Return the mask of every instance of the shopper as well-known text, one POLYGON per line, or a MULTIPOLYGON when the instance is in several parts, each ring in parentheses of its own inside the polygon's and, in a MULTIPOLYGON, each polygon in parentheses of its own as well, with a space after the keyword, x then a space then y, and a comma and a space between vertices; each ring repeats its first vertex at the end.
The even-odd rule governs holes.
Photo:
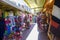
POLYGON ((35 23, 36 23, 36 15, 32 15, 32 22, 35 23))
POLYGON ((5 25, 4 18, 2 18, 2 12, 0 8, 0 40, 3 40, 5 29, 5 25))
POLYGON ((37 22, 39 28, 40 26, 40 19, 41 21, 40 13, 37 13, 37 22))
POLYGON ((25 16, 25 17, 24 21, 26 25, 25 24, 27 30, 28 28, 29 30, 30 25, 30 21, 27 13, 25 16))

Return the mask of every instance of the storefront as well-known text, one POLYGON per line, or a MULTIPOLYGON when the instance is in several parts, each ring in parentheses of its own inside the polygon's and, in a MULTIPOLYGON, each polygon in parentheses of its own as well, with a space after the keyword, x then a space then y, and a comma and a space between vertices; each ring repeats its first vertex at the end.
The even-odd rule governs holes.
POLYGON ((0 12, 2 12, 3 14, 2 16, 5 19, 5 25, 6 25, 5 33, 4 33, 4 40, 5 40, 5 37, 7 39, 7 38, 11 38, 11 37, 14 32, 13 30, 13 27, 15 27, 16 26, 16 21, 15 21, 15 18, 17 18, 18 15, 17 14, 20 13, 20 11, 23 11, 20 9, 20 6, 15 5, 17 4, 9 0, 0 0, 0 9, 1 11, 0 12), (18 12, 19 11, 19 12, 18 12), (8 36, 8 37, 7 36, 8 36), (7 37, 7 38, 6 37, 7 37))
POLYGON ((27 24, 26 23, 22 22, 22 19, 25 19, 23 18, 24 16, 28 16, 28 15, 26 15, 26 13, 28 14, 29 12, 27 12, 28 11, 28 7, 27 10, 25 10, 26 8, 24 9, 24 7, 22 5, 19 6, 18 5, 17 6, 16 3, 9 0, 2 0, 0 1, 0 10, 2 10, 3 16, 2 17, 5 18, 5 25, 6 25, 6 29, 4 34, 4 39, 11 39, 12 40, 12 37, 14 39, 16 38, 17 40, 19 40, 19 38, 23 38, 21 36, 22 33, 21 30, 26 30, 27 27, 29 26, 28 23, 27 24), (19 32, 16 32, 16 30, 18 30, 19 29, 19 32), (27 25, 27 27, 25 27, 25 24, 27 25), (16 36, 19 35, 17 39, 16 36), (17 22, 19 22, 17 23, 17 22), (20 25, 20 24, 22 24, 20 25), (18 27, 18 26, 20 26, 18 27), (21 19, 20 19, 21 18, 21 19), (22 25, 22 26, 21 26, 22 25))

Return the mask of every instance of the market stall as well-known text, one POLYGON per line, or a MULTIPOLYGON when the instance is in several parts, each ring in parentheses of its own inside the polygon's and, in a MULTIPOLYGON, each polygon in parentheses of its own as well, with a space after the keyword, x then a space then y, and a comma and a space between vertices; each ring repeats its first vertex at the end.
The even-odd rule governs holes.
POLYGON ((5 20, 5 25, 6 25, 5 29, 4 38, 3 40, 7 40, 10 39, 11 40, 16 38, 16 40, 20 40, 18 39, 22 38, 20 32, 22 31, 19 31, 23 28, 20 27, 20 28, 16 26, 16 24, 17 20, 16 20, 18 15, 17 14, 18 10, 20 13, 21 10, 19 6, 18 6, 14 3, 9 0, 10 1, 6 0, 1 0, 0 3, 0 8, 2 11, 3 15, 2 16, 5 20), (19 30, 18 31, 18 29, 19 29, 19 30), (17 37, 18 37, 18 38, 17 39, 17 37))

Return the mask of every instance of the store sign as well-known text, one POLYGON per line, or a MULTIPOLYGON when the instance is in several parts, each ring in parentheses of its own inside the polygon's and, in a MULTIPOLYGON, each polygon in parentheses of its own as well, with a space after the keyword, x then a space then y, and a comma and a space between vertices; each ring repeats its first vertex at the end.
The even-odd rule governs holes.
POLYGON ((9 0, 11 4, 12 2, 12 4, 17 6, 20 7, 20 3, 17 2, 13 0, 9 0))
POLYGON ((24 9, 29 12, 32 10, 28 7, 29 6, 24 5, 24 9))
POLYGON ((12 6, 20 10, 20 4, 17 2, 10 0, 1 0, 2 2, 12 6))
POLYGON ((20 3, 18 3, 18 6, 20 6, 20 3))
POLYGON ((1 0, 9 4, 20 7, 20 5, 17 1, 17 4, 15 1, 9 0, 1 0))
POLYGON ((24 6, 24 8, 27 12, 28 11, 28 7, 26 6, 24 6))
POLYGON ((27 11, 30 11, 30 8, 28 6, 24 5, 20 5, 20 3, 16 2, 13 0, 2 0, 2 1, 7 3, 8 4, 17 8, 20 9, 21 6, 21 9, 25 10, 24 9, 27 11))
POLYGON ((6 0, 6 2, 8 2, 14 5, 16 5, 16 2, 10 0, 6 0))

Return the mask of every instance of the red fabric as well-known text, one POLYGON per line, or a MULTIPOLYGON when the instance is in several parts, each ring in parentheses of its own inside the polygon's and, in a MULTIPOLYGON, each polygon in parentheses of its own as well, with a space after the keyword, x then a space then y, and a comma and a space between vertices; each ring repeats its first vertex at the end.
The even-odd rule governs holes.
POLYGON ((51 21, 51 25, 56 28, 58 28, 59 24, 56 22, 52 20, 51 21))
POLYGON ((32 16, 30 16, 30 21, 32 21, 32 16))
POLYGON ((17 22, 17 19, 15 19, 15 22, 17 22))
POLYGON ((6 24, 8 24, 12 22, 8 19, 6 20, 5 21, 6 24))

